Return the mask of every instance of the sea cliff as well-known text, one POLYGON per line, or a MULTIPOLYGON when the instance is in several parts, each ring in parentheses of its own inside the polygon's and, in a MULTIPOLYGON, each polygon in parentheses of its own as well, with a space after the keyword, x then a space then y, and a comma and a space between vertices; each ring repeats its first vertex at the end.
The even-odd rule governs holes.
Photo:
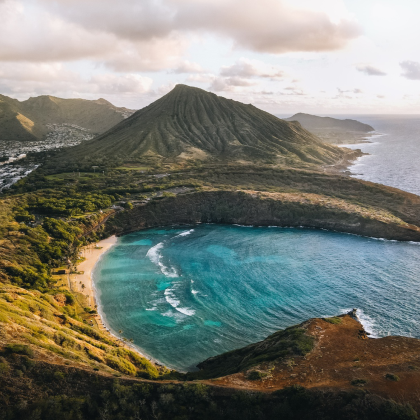
POLYGON ((183 224, 210 223, 220 223, 265 226, 275 225, 277 226, 319 228, 371 237, 405 241, 420 241, 420 228, 384 209, 377 209, 335 198, 317 194, 303 193, 277 193, 246 191, 205 191, 153 200, 146 204, 138 206, 131 210, 118 213, 108 220, 107 232, 122 235, 142 229, 160 226, 183 224))

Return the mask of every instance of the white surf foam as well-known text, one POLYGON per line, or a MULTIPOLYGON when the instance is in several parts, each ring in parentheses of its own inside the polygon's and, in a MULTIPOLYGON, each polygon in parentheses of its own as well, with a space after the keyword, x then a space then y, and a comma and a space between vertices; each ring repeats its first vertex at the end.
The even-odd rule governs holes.
POLYGON ((369 333, 371 338, 379 338, 379 336, 375 330, 375 322, 369 315, 365 314, 363 310, 359 309, 357 311, 357 316, 360 322, 363 326, 365 330, 365 331, 369 333))
POLYGON ((162 258, 161 251, 164 245, 164 242, 161 242, 156 245, 150 248, 147 253, 146 255, 154 264, 158 266, 163 274, 168 277, 173 278, 179 277, 178 273, 174 267, 168 267, 164 265, 161 261, 162 258))
MULTIPOLYGON (((180 303, 181 303, 179 299, 175 296, 173 288, 169 288, 164 291, 165 298, 168 304, 172 306, 175 310, 185 315, 190 316, 194 315, 195 314, 195 310, 189 308, 185 308, 179 307, 180 303)), ((175 285, 177 284, 176 282, 175 285)))
MULTIPOLYGON (((375 326, 375 321, 361 309, 358 308, 356 314, 359 321, 362 325, 366 332, 368 332, 370 337, 373 338, 380 338, 380 336, 377 332, 375 326)), ((347 309, 342 309, 341 311, 346 314, 352 310, 352 308, 345 308, 347 309)))
POLYGON ((192 233, 193 231, 194 233, 194 229, 189 229, 191 230, 185 231, 181 233, 174 237, 179 237, 186 236, 192 233))
POLYGON ((166 301, 174 308, 176 308, 180 303, 180 302, 175 296, 173 292, 175 290, 173 289, 167 288, 164 293, 166 301))
POLYGON ((193 287, 192 285, 194 284, 194 280, 191 279, 191 293, 194 294, 194 295, 199 293, 198 291, 193 289, 192 287, 193 287))
POLYGON ((187 308, 180 308, 176 307, 178 308, 174 308, 181 313, 183 313, 185 315, 189 316, 193 316, 195 314, 195 310, 187 308))

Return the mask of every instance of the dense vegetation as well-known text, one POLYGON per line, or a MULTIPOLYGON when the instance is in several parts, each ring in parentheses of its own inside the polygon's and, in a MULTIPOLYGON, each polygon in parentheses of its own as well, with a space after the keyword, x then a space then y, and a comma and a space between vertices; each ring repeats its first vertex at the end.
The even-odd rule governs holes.
POLYGON ((91 372, 36 362, 20 351, 14 353, 7 351, 0 359, 0 368, 3 374, 0 378, 0 404, 6 408, 0 411, 0 420, 19 420, 34 419, 53 420, 60 419, 64 420, 143 419, 212 420, 216 419, 243 420, 302 420, 416 420, 417 416, 414 410, 408 405, 401 405, 389 400, 383 399, 360 390, 349 392, 340 392, 308 390, 299 386, 290 387, 270 394, 246 391, 223 390, 197 383, 136 383, 95 375, 91 372), (13 396, 4 391, 8 387, 14 387, 18 392, 13 396))
MULTIPOLYGON (((8 332, 10 328, 19 328, 19 339, 34 346, 37 355, 45 357, 50 360, 58 356, 63 364, 66 359, 68 363, 81 363, 91 369, 99 370, 113 374, 120 372, 126 375, 148 378, 157 378, 163 375, 169 376, 170 372, 164 368, 159 368, 134 351, 123 346, 123 341, 111 338, 92 326, 93 314, 80 308, 79 297, 65 289, 51 288, 46 292, 30 291, 13 286, 0 283, 0 321, 2 325, 0 332, 0 343, 8 338, 8 332)), ((22 346, 23 345, 10 345, 5 348, 6 353, 23 353, 22 346)), ((29 355, 28 351, 33 352, 32 348, 24 346, 25 354, 29 355)))
MULTIPOLYGON (((215 378, 239 372, 264 363, 278 361, 295 356, 303 356, 312 350, 314 345, 314 340, 312 336, 307 335, 305 329, 298 326, 285 329, 287 330, 278 331, 259 343, 252 344, 243 348, 224 353, 221 355, 213 357, 199 364, 200 372, 191 375, 194 377, 201 378, 215 378)), ((253 371, 255 378, 259 380, 258 371, 253 371)))

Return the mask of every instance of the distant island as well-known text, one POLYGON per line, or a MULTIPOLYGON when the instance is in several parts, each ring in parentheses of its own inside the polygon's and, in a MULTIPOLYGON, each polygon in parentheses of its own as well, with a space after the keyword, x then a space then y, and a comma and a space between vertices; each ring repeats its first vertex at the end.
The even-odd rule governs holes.
POLYGON ((296 121, 300 123, 302 127, 316 135, 326 142, 333 144, 354 144, 368 142, 367 138, 376 130, 371 126, 352 119, 340 119, 329 117, 323 117, 302 113, 298 113, 289 118, 285 119, 287 121, 296 121))

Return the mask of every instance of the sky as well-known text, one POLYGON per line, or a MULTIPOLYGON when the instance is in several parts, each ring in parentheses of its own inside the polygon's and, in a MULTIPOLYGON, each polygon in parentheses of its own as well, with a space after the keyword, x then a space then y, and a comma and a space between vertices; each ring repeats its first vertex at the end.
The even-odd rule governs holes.
POLYGON ((322 115, 345 114, 420 114, 420 24, 420 1, 414 0, 117 0, 0 0, 0 93, 21 100, 40 95, 51 95, 65 98, 106 99, 116 105, 136 109, 142 108, 168 92, 177 84, 181 83, 202 88, 222 96, 249 103, 275 114, 292 115, 298 111, 322 115))

